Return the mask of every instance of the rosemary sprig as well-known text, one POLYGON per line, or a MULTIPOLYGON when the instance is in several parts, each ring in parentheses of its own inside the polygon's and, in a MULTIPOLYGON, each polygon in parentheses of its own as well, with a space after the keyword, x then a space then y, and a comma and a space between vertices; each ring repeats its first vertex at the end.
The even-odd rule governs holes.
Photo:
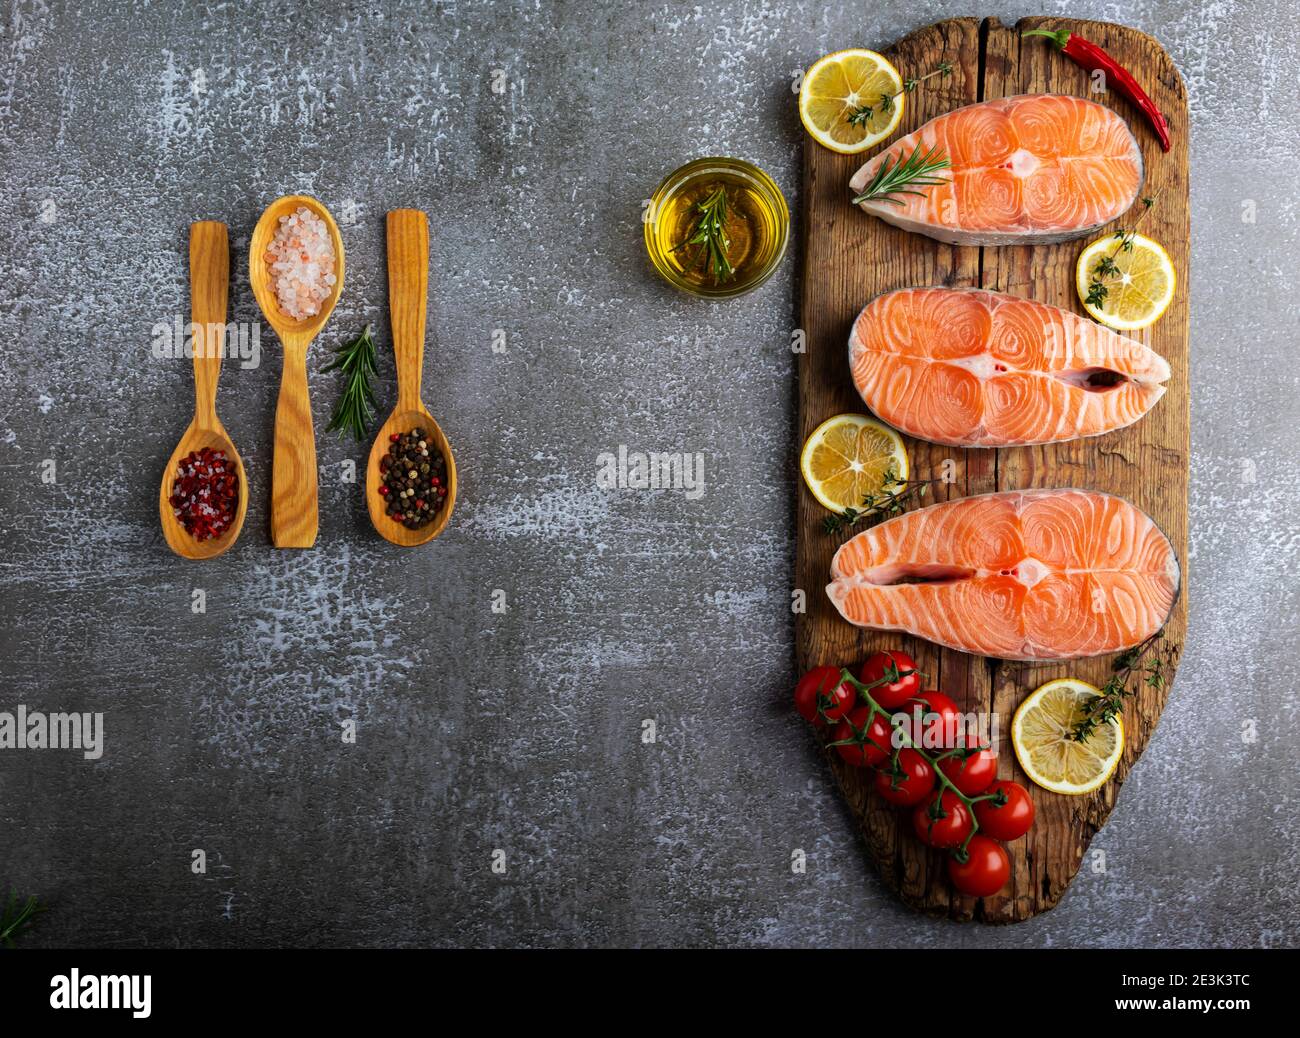
POLYGON ((896 467, 892 463, 886 471, 880 492, 864 496, 861 508, 846 507, 841 513, 825 517, 823 521, 824 531, 829 534, 836 534, 864 523, 874 524, 887 518, 901 514, 904 510, 904 505, 909 498, 922 498, 928 491, 928 486, 936 480, 903 480, 898 478, 896 467))
POLYGON ((39 904, 36 896, 31 896, 20 906, 16 889, 11 888, 10 895, 0 914, 0 943, 9 948, 15 947, 14 938, 29 928, 35 916, 46 910, 45 906, 39 904))
MULTIPOLYGON (((914 92, 919 84, 936 76, 947 78, 951 75, 953 67, 949 61, 941 61, 934 70, 918 78, 906 78, 903 82, 903 89, 891 95, 882 95, 877 103, 880 113, 885 114, 892 112, 896 101, 902 95, 914 92)), ((872 105, 860 105, 850 111, 846 118, 851 125, 862 125, 871 119, 875 110, 872 105)))
POLYGON ((727 256, 731 243, 725 229, 728 211, 726 187, 720 186, 706 198, 695 203, 694 208, 699 216, 689 237, 671 250, 675 252, 690 246, 705 246, 700 255, 711 272, 715 286, 733 278, 736 273, 727 256))
POLYGON ((340 430, 340 436, 349 431, 359 442, 366 440, 366 428, 374 415, 375 396, 370 381, 375 374, 375 347, 371 332, 371 325, 367 324, 356 339, 339 347, 333 359, 324 367, 323 371, 341 369, 345 379, 344 390, 333 411, 326 431, 340 430))
POLYGON ((1118 276, 1121 272, 1115 260, 1119 253, 1132 250, 1137 228, 1155 203, 1157 197, 1142 197, 1144 208, 1130 230, 1119 229, 1114 235, 1117 240, 1115 248, 1107 255, 1102 257, 1095 266, 1089 281, 1089 288, 1085 301, 1086 305, 1102 310, 1109 291, 1105 280, 1118 276))
POLYGON ((882 200, 901 206, 906 202, 895 196, 905 194, 924 196, 925 192, 914 189, 923 186, 931 186, 951 182, 948 178, 934 177, 934 173, 951 165, 949 159, 934 146, 923 154, 919 143, 905 160, 900 154, 886 157, 862 193, 853 198, 854 205, 869 201, 882 200), (895 161, 891 167, 890 158, 895 161))
POLYGON ((1121 714, 1124 700, 1132 696, 1143 686, 1158 690, 1164 687, 1179 658, 1180 646, 1172 643, 1159 644, 1165 635, 1162 629, 1140 644, 1121 653, 1114 662, 1112 675, 1098 696, 1091 697, 1084 705, 1085 716, 1075 726, 1071 738, 1083 743, 1101 726, 1108 723, 1121 714))

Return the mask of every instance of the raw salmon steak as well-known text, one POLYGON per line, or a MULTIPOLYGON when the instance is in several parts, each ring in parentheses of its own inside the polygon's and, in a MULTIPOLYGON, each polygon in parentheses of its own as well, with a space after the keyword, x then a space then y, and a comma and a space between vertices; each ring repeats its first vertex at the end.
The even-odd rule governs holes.
POLYGON ((843 545, 833 558, 827 594, 845 619, 861 627, 901 631, 968 653, 1013 660, 1059 660, 1113 653, 1138 644, 1163 627, 1179 591, 1179 565, 1170 542, 1147 514, 1123 499, 1096 492, 1070 489, 1003 492, 944 502, 898 516, 861 533, 843 545))
POLYGON ((859 204, 863 209, 896 226, 956 245, 994 245, 1060 242, 1086 235, 1126 212, 1138 198, 1145 172, 1138 143, 1121 116, 1105 106, 1075 96, 1023 95, 969 105, 936 118, 865 163, 849 181, 855 196, 860 194, 886 159, 893 165, 911 155, 918 145, 923 153, 935 147, 950 163, 950 168, 934 174, 949 182, 859 204))
POLYGON ((869 303, 854 323, 849 340, 849 364, 856 388, 867 406, 884 421, 910 435, 933 442, 962 447, 994 447, 1054 442, 1101 434, 1132 424, 1148 412, 1164 393, 1171 369, 1163 358, 1143 344, 1065 310, 1013 296, 973 289, 923 288, 888 292, 869 303))

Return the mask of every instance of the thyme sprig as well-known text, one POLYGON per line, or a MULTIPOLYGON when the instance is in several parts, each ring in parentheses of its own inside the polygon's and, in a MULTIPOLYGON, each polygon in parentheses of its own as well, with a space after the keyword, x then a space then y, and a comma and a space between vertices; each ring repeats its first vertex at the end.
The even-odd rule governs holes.
POLYGON ((896 467, 892 464, 887 468, 880 492, 865 494, 861 508, 847 507, 840 513, 825 517, 823 521, 824 531, 829 534, 836 534, 864 523, 872 525, 887 518, 901 514, 908 499, 925 497, 930 485, 938 480, 906 480, 898 478, 896 467))
POLYGON ((375 375, 375 347, 369 322, 356 339, 339 347, 334 357, 322 370, 326 372, 337 369, 342 370, 345 379, 344 390, 333 411, 327 431, 339 430, 341 436, 348 431, 359 441, 365 441, 367 426, 374 416, 375 397, 370 379, 375 375))
POLYGON ((1138 645, 1119 654, 1114 661, 1112 674, 1099 695, 1091 697, 1084 705, 1084 717, 1074 727, 1071 737, 1075 741, 1084 742, 1101 726, 1109 723, 1121 714, 1124 700, 1133 696, 1143 686, 1159 691, 1164 688, 1177 664, 1180 653, 1180 645, 1172 643, 1162 643, 1165 631, 1161 630, 1138 645))
POLYGON ((727 255, 731 242, 725 228, 728 212, 726 186, 720 186, 707 197, 693 204, 697 214, 697 220, 689 237, 671 250, 676 252, 689 246, 704 246, 700 256, 711 272, 715 286, 731 279, 736 275, 727 255))
POLYGON ((9 948, 15 947, 14 938, 29 928, 35 916, 47 909, 40 904, 35 896, 30 896, 20 905, 16 889, 11 888, 10 895, 0 914, 0 943, 9 948))
POLYGON ((1102 257, 1095 266, 1090 278, 1088 292, 1085 299, 1086 305, 1102 310, 1109 291, 1106 281, 1123 273, 1115 261, 1121 252, 1127 252, 1132 250, 1137 228, 1154 205, 1157 197, 1144 196, 1141 200, 1144 208, 1131 228, 1127 230, 1121 228, 1114 233, 1117 243, 1110 253, 1102 257))
POLYGON ((885 158, 862 193, 853 198, 853 204, 880 200, 903 206, 905 201, 895 196, 907 194, 925 197, 925 192, 915 188, 950 183, 950 178, 935 177, 933 173, 950 167, 950 162, 944 153, 940 152, 937 145, 923 153, 919 143, 905 160, 900 153, 885 158), (890 158, 895 161, 891 167, 890 158))
POLYGON ((846 117, 847 121, 852 125, 862 125, 871 119, 877 107, 881 114, 888 114, 893 111, 896 100, 903 95, 914 92, 919 84, 936 76, 947 78, 951 75, 953 68, 951 62, 941 61, 934 70, 918 78, 906 78, 903 82, 903 89, 891 95, 882 95, 875 106, 867 105, 860 105, 852 109, 846 117))

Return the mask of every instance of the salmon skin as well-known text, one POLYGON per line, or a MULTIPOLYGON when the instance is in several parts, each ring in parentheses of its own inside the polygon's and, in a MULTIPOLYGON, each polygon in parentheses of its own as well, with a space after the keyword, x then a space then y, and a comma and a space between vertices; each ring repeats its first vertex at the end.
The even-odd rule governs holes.
POLYGON ((1179 591, 1179 563, 1170 542, 1147 514, 1121 498, 1091 491, 1064 489, 1002 492, 944 502, 904 514, 858 534, 839 549, 832 561, 828 596, 845 619, 860 627, 905 632, 959 651, 1003 659, 1031 661, 1071 659, 1118 652, 1138 644, 1161 629, 1170 614, 1179 591))
POLYGON ((1103 434, 1138 421, 1163 396, 1170 373, 1168 362, 1145 345, 1068 311, 1014 296, 974 289, 923 288, 899 290, 881 295, 866 306, 853 325, 849 340, 849 362, 853 380, 864 402, 879 418, 905 433, 932 442, 961 447, 995 447, 1047 443, 1103 434))
POLYGON ((908 157, 918 145, 924 153, 935 147, 950 161, 950 168, 937 174, 950 182, 893 196, 901 205, 886 199, 862 202, 862 209, 896 226, 951 244, 988 246, 1061 242, 1087 235, 1125 213, 1138 198, 1145 174, 1139 145, 1123 119, 1107 107, 1082 98, 1045 94, 1017 96, 973 104, 937 117, 866 162, 849 181, 855 196, 861 193, 887 157, 892 165, 908 157))

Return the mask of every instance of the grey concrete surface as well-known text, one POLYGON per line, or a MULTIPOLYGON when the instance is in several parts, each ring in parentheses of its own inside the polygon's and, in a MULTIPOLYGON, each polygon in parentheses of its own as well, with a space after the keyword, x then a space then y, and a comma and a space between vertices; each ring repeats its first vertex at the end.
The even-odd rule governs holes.
POLYGON ((62 4, 17 0, 0 15, 0 382, 7 392, 0 413, 0 709, 102 711, 103 758, 56 750, 0 750, 0 880, 53 905, 25 941, 32 946, 470 945, 1281 946, 1298 942, 1300 906, 1296 773, 1297 595, 1297 196, 1300 10, 1283 0, 1002 3, 819 4, 787 0, 675 3, 62 4), (1015 18, 1043 11, 1128 22, 1159 37, 1186 77, 1193 114, 1193 440, 1191 628, 1185 663, 1164 719, 1097 843, 1108 869, 1083 872, 1055 911, 1010 929, 922 919, 894 901, 873 873, 809 734, 787 706, 792 662, 794 256, 759 293, 721 306, 677 296, 649 271, 640 239, 639 207, 664 172, 703 152, 743 155, 768 168, 796 205, 802 136, 789 87, 795 70, 833 48, 887 45, 910 29, 957 13, 1015 18), (279 347, 266 329, 260 367, 224 366, 218 407, 252 474, 248 523, 234 551, 202 566, 175 559, 159 538, 155 501, 161 470, 192 409, 189 362, 151 357, 151 326, 188 312, 186 231, 194 218, 224 219, 235 243, 231 319, 257 321, 242 250, 262 206, 291 190, 317 195, 340 217, 349 258, 344 298, 309 361, 322 481, 320 542, 311 552, 277 552, 268 545, 267 508, 279 347), (458 451, 463 494, 448 534, 423 551, 400 554, 377 539, 342 465, 366 449, 322 432, 339 383, 319 370, 330 349, 370 320, 379 330, 383 405, 393 401, 382 214, 403 205, 431 213, 432 288, 425 396, 458 451), (703 453, 705 494, 599 490, 596 459, 619 448, 703 453), (808 874, 791 875, 791 849, 809 852, 808 874), (641 744, 642 720, 657 722, 658 743, 641 744))

